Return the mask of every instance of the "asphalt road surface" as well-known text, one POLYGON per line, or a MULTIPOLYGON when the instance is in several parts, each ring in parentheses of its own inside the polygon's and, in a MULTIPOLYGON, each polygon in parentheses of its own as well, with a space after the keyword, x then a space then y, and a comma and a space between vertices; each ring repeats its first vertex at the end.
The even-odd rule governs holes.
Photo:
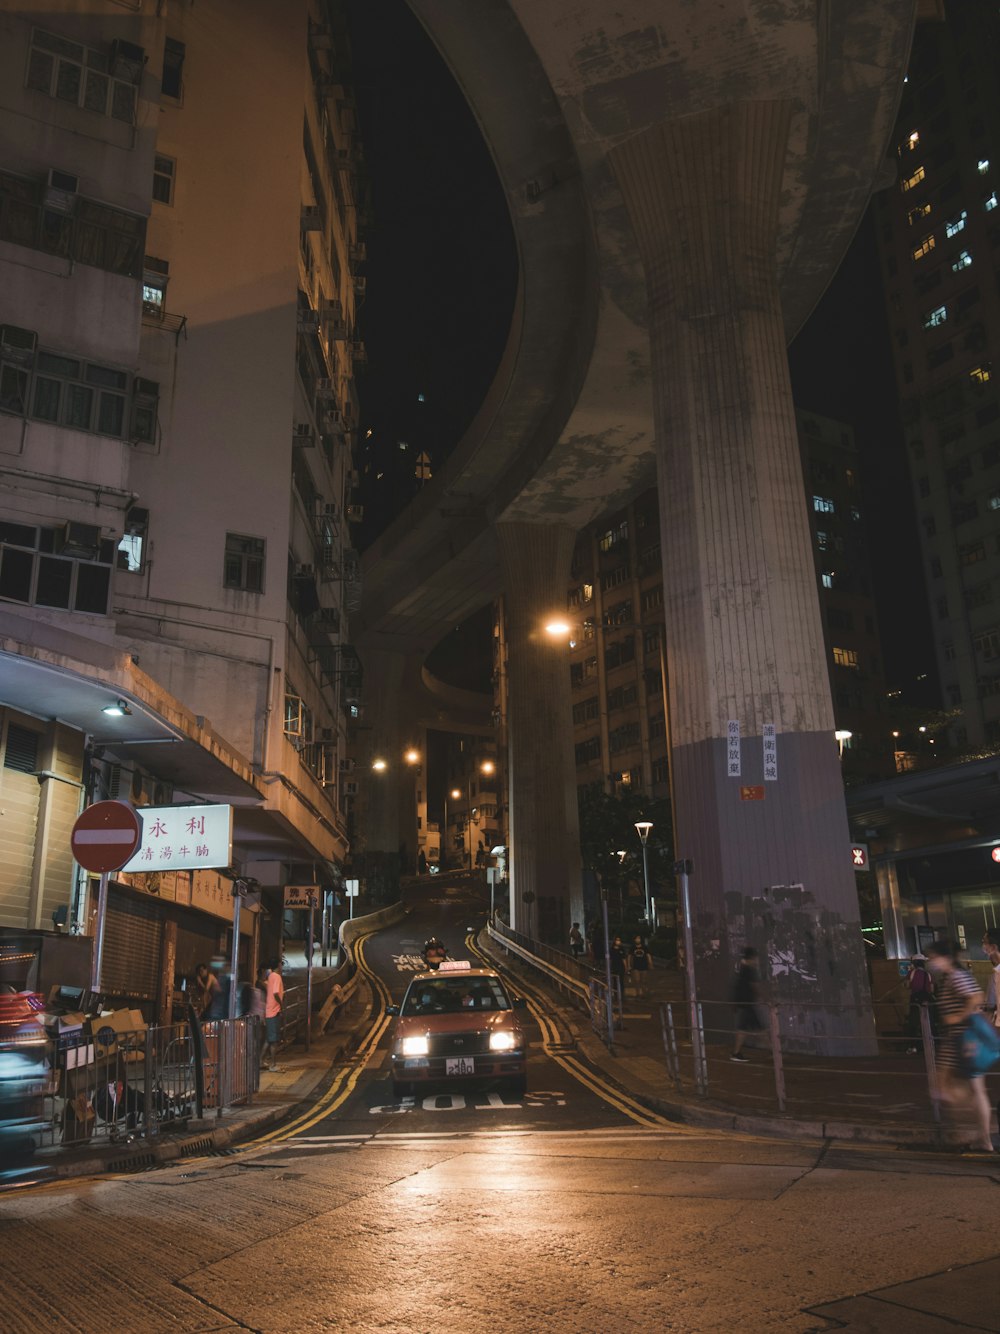
MULTIPOLYGON (((674 1127, 608 1084, 572 1051, 556 1015, 533 995, 528 1091, 520 1100, 501 1090, 444 1092, 394 1103, 387 1066, 387 1027, 379 1016, 357 1056, 297 1119, 238 1150, 130 1177, 50 1186, 0 1200, 0 1329, 6 1334, 46 1331, 268 1331, 524 1332, 849 1330, 924 1334, 947 1329, 1000 1330, 1000 1167, 952 1156, 774 1141, 674 1127)), ((401 997, 427 935, 438 934, 458 957, 484 906, 463 891, 431 883, 407 921, 365 941, 362 957, 384 999, 401 997)))

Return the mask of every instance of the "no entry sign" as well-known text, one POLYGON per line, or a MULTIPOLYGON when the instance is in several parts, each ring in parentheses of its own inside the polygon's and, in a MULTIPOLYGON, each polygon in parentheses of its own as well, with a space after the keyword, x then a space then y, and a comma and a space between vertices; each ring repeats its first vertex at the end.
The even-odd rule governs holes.
POLYGON ((71 836, 71 851, 80 866, 94 874, 104 874, 120 868, 131 858, 141 840, 142 824, 140 815, 127 803, 115 800, 108 800, 93 804, 84 810, 75 823, 71 836))

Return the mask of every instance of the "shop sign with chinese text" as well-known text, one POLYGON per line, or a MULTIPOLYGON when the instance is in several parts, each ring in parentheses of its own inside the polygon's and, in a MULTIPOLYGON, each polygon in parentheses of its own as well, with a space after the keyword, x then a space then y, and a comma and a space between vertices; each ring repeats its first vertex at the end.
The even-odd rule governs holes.
POLYGON ((140 808, 143 819, 142 841, 136 853, 122 869, 127 872, 155 871, 228 867, 232 859, 233 808, 229 805, 192 805, 140 808))

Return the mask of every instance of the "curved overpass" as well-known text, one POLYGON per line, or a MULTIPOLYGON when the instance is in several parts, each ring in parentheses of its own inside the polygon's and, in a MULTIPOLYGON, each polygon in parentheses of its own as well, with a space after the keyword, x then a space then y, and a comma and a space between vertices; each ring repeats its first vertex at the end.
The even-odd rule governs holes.
POLYGON ((850 6, 791 0, 728 0, 710 5, 641 0, 613 7, 597 0, 481 0, 473 6, 450 0, 409 0, 476 112, 507 197, 520 260, 519 289, 506 350, 487 399, 445 467, 365 555, 361 632, 403 648, 426 650, 457 622, 501 591, 500 563, 492 526, 496 520, 545 517, 578 529, 651 483, 654 471, 646 283, 633 229, 608 157, 614 149, 656 123, 705 112, 736 100, 790 99, 793 107, 785 157, 775 255, 786 337, 792 339, 828 284, 856 228, 879 170, 893 119, 912 29, 913 5, 889 0, 853 0, 850 6))

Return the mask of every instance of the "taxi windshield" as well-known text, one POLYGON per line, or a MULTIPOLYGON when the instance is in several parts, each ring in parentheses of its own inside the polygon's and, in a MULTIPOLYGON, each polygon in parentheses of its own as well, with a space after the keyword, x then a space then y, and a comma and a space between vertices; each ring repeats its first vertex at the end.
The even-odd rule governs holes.
POLYGON ((411 984, 400 1014, 409 1016, 445 1013, 457 1013, 468 1010, 477 1011, 505 1011, 510 1009, 510 1003, 498 978, 488 977, 451 976, 424 980, 411 984))

